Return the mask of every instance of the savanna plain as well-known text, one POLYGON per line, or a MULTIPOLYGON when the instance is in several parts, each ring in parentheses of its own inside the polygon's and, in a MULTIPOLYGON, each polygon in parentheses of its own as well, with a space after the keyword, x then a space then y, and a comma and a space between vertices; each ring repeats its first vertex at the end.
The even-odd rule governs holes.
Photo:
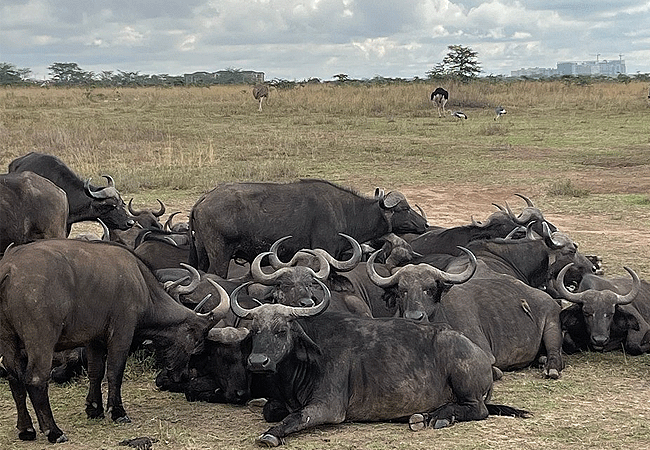
MULTIPOLYGON (((584 254, 601 256, 606 276, 627 275, 622 266, 632 267, 645 280, 650 279, 650 112, 647 83, 594 82, 583 86, 560 81, 495 83, 480 80, 469 84, 444 83, 451 94, 447 109, 467 113, 467 120, 439 116, 427 96, 438 85, 426 82, 383 85, 307 85, 290 89, 273 89, 261 113, 248 86, 101 89, 89 88, 4 88, 0 90, 0 169, 3 173, 11 160, 33 150, 59 156, 79 175, 101 185, 102 174, 111 174, 126 201, 133 197, 134 208, 157 208, 156 198, 166 203, 168 214, 178 210, 186 216, 200 195, 222 181, 288 181, 300 178, 324 178, 371 196, 375 187, 403 192, 411 204, 422 206, 432 225, 453 226, 484 219, 505 201, 516 213, 524 204, 515 194, 527 195, 548 219, 575 240, 584 254), (503 106, 508 113, 494 121, 496 106, 503 106)), ((492 416, 483 421, 456 424, 448 429, 411 432, 405 424, 353 423, 323 427, 287 437, 286 449, 632 449, 650 449, 650 355, 632 356, 618 351, 609 353, 586 353, 565 356, 566 367, 559 380, 545 380, 536 367, 507 373, 494 386, 493 401, 527 409, 534 415, 526 420, 492 416)), ((54 416, 70 441, 55 446, 68 449, 119 449, 123 439, 146 436, 156 439, 153 449, 253 449, 258 435, 268 428, 259 411, 240 406, 187 402, 182 394, 157 391, 151 359, 136 354, 130 358, 123 388, 124 404, 133 423, 120 426, 106 420, 88 421, 83 410, 88 380, 84 377, 65 385, 49 385, 54 416)), ((35 442, 19 442, 15 429, 16 411, 7 382, 0 379, 0 449, 53 448, 41 433, 35 442)), ((72 231, 92 229, 93 225, 83 224, 72 231)))

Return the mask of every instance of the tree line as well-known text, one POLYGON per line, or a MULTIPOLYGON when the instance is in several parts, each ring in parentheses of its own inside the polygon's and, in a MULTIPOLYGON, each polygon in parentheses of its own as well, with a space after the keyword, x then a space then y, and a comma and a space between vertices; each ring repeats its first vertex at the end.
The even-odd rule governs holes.
MULTIPOLYGON (((0 85, 26 85, 43 84, 60 86, 128 87, 151 86, 171 86, 186 85, 185 76, 173 76, 166 74, 151 75, 124 71, 104 71, 97 73, 81 69, 77 63, 71 62, 62 63, 56 62, 48 67, 52 78, 46 82, 28 79, 32 71, 27 68, 18 68, 13 64, 5 62, 0 64, 0 85)), ((448 45, 448 52, 442 61, 426 72, 426 79, 415 77, 411 80, 398 78, 375 77, 369 80, 355 80, 343 73, 333 75, 337 83, 357 83, 384 84, 398 82, 418 82, 431 80, 468 82, 477 79, 482 70, 477 53, 470 48, 460 45, 448 45)), ((600 76, 583 76, 564 75, 548 77, 540 79, 560 79, 568 84, 588 85, 597 80, 612 80, 611 78, 600 76)), ((312 78, 300 82, 276 79, 268 83, 280 87, 288 87, 299 84, 320 83, 319 78, 312 78)), ((620 74, 613 81, 626 82, 637 81, 650 81, 650 74, 638 74, 631 76, 620 74)), ((510 77, 490 75, 484 78, 488 81, 504 81, 510 77)), ((234 75, 227 78, 236 84, 238 69, 226 69, 234 75)), ((517 77, 517 79, 539 80, 537 78, 517 77)))

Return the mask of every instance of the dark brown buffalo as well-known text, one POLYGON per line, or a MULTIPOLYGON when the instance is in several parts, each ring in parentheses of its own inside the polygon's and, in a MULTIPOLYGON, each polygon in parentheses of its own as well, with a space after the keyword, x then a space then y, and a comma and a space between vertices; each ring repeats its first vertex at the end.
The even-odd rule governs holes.
POLYGON ((135 241, 139 234, 144 230, 162 230, 163 226, 160 222, 159 218, 165 213, 166 208, 162 201, 157 200, 160 206, 158 211, 146 209, 140 210, 134 210, 132 204, 134 198, 131 198, 127 206, 128 210, 135 222, 134 226, 126 230, 110 229, 110 241, 121 243, 132 249, 135 248, 135 241))
POLYGON ((190 229, 194 232, 193 250, 190 255, 190 264, 204 271, 226 278, 230 259, 240 258, 250 262, 258 255, 267 250, 275 241, 288 235, 293 236, 283 247, 281 257, 294 254, 301 249, 322 248, 338 259, 342 259, 342 253, 347 247, 346 240, 338 235, 344 233, 361 242, 372 240, 391 232, 398 233, 423 233, 427 225, 426 219, 412 209, 403 195, 395 191, 385 194, 378 189, 374 198, 364 197, 352 191, 323 180, 303 180, 284 184, 266 183, 234 183, 221 185, 201 197, 194 206, 190 216, 190 229))
POLYGON ((636 355, 650 351, 650 284, 640 279, 632 269, 625 267, 626 271, 630 274, 630 278, 607 278, 592 274, 583 277, 577 289, 570 291, 565 287, 566 272, 572 268, 569 264, 558 273, 557 288, 562 297, 574 305, 563 309, 561 315, 562 325, 565 332, 563 349, 568 353, 585 350, 606 351, 623 349, 628 353, 636 355))
POLYGON ((66 238, 66 223, 68 215, 68 204, 65 192, 48 180, 32 172, 0 174, 0 256, 9 244, 13 243, 17 245, 27 243, 38 239, 57 238, 66 238))
POLYGON ((91 185, 89 180, 84 181, 80 178, 58 158, 51 155, 34 152, 31 152, 12 161, 8 168, 9 172, 19 172, 30 171, 38 174, 48 179, 65 191, 69 206, 67 225, 68 234, 73 223, 90 220, 100 219, 111 229, 118 229, 125 230, 134 225, 134 220, 130 217, 125 208, 125 204, 115 186, 112 177, 104 175, 109 185, 101 189, 91 185))
POLYGON ((252 320, 250 336, 252 348, 247 358, 247 367, 251 372, 267 376, 269 401, 264 410, 265 420, 277 422, 257 439, 260 445, 279 446, 287 435, 310 428, 349 421, 375 421, 408 420, 412 429, 417 430, 427 426, 438 428, 451 425, 455 422, 486 419, 489 414, 528 415, 525 411, 502 405, 487 404, 492 390, 491 358, 466 337, 439 324, 419 323, 399 318, 371 319, 324 311, 328 308, 329 296, 325 296, 322 303, 312 307, 293 307, 277 304, 265 304, 252 309, 242 308, 237 299, 237 290, 231 294, 231 309, 240 317, 252 320))
POLYGON ((48 394, 48 382, 54 351, 86 346, 88 363, 89 391, 86 400, 86 412, 89 418, 104 417, 101 386, 105 373, 108 381, 107 411, 115 422, 130 421, 122 404, 121 385, 127 357, 131 346, 150 338, 162 351, 161 359, 172 373, 183 374, 191 354, 200 348, 208 332, 230 307, 227 294, 221 290, 221 304, 208 314, 197 314, 174 301, 142 261, 125 247, 108 242, 53 239, 18 246, 7 251, 0 263, 0 350, 18 413, 17 426, 20 440, 35 440, 36 434, 26 404, 28 394, 36 413, 40 428, 50 442, 64 442, 67 438, 54 422, 48 394))

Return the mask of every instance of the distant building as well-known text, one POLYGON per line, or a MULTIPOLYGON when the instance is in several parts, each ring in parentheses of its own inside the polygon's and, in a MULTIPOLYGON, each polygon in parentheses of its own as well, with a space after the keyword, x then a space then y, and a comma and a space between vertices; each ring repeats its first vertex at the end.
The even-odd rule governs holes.
POLYGON ((626 72, 625 61, 620 58, 617 60, 604 60, 573 62, 558 62, 556 69, 536 67, 511 71, 511 76, 516 77, 542 78, 558 75, 575 75, 602 76, 615 77, 626 72))
POLYGON ((206 72, 202 71, 189 74, 184 74, 184 84, 201 84, 205 85, 216 84, 255 84, 264 82, 264 72, 228 70, 221 70, 223 71, 211 72, 206 72))

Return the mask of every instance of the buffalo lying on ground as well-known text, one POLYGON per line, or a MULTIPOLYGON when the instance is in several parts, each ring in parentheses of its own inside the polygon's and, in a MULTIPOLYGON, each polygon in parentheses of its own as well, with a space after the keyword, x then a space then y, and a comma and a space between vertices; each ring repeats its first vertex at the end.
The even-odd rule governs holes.
POLYGON ((248 369, 254 373, 267 374, 271 385, 264 414, 268 421, 282 421, 259 436, 258 443, 277 447, 288 434, 325 424, 336 424, 346 421, 370 421, 409 420, 411 428, 416 430, 430 425, 437 428, 450 425, 454 422, 485 419, 489 414, 503 414, 525 416, 528 412, 510 407, 486 404, 492 390, 491 358, 463 335, 444 326, 401 319, 370 319, 330 312, 320 315, 329 305, 328 295, 320 305, 304 308, 266 303, 253 309, 243 309, 237 302, 237 289, 231 296, 231 310, 241 317, 251 319, 252 350, 247 359, 248 369))
POLYGON ((222 303, 209 314, 197 314, 177 303, 170 297, 143 262, 122 245, 99 241, 84 241, 68 239, 52 239, 18 246, 7 251, 0 262, 0 350, 17 410, 17 426, 20 440, 35 440, 36 434, 26 404, 28 394, 36 413, 40 428, 50 442, 62 442, 68 439, 54 422, 48 394, 48 382, 54 351, 86 346, 88 363, 89 391, 86 400, 86 412, 89 418, 104 417, 101 386, 105 373, 108 381, 107 410, 115 422, 130 422, 122 403, 121 386, 127 357, 131 346, 149 338, 162 349, 162 358, 174 373, 182 374, 192 353, 201 346, 208 332, 225 314, 229 306, 228 294, 221 290, 222 303))
POLYGON ((565 286, 566 271, 572 269, 571 265, 566 265, 558 275, 557 286, 561 297, 574 304, 562 310, 561 316, 562 326, 565 332, 563 349, 568 353, 586 350, 609 351, 622 348, 628 353, 636 355, 650 351, 650 285, 645 281, 640 280, 632 269, 625 267, 631 278, 607 278, 592 274, 584 276, 576 290, 570 292, 565 286))

